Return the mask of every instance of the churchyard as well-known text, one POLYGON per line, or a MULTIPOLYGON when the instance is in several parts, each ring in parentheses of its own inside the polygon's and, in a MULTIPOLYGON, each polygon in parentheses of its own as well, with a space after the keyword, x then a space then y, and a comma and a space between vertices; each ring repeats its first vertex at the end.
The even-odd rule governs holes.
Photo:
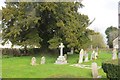
MULTIPOLYGON (((1 41, 0 45, 2 48, 0 47, 0 53, 2 53, 2 59, 0 56, 0 63, 2 66, 0 65, 0 69, 2 69, 1 73, 2 72, 2 78, 105 78, 112 80, 112 78, 118 78, 119 73, 118 75, 117 71, 119 71, 120 65, 118 65, 118 56, 120 59, 120 52, 118 55, 119 49, 118 41, 120 41, 118 35, 118 31, 119 29, 115 26, 110 25, 105 27, 105 25, 103 26, 99 26, 95 27, 97 29, 93 29, 89 27, 93 25, 95 18, 92 21, 87 14, 82 13, 80 9, 82 9, 84 5, 81 0, 77 2, 78 1, 74 0, 71 2, 55 2, 45 2, 31 2, 20 2, 24 0, 18 0, 18 2, 5 2, 6 6, 1 10, 2 14, 2 24, 0 24, 2 26, 2 30, 0 32, 1 41), (105 31, 107 42, 105 42, 105 35, 103 35, 102 28, 99 32, 100 27, 107 28, 106 29, 105 31)), ((104 20, 108 21, 101 16, 102 20, 98 22, 102 25, 101 21, 104 20)), ((95 15, 94 13, 93 11, 93 15, 95 15)), ((0 77, 1 79, 1 75, 0 73, 0 77)))
POLYGON ((58 53, 50 53, 46 52, 46 53, 41 52, 38 54, 29 56, 15 57, 4 57, 4 55, 3 54, 2 65, 2 77, 5 78, 93 78, 91 66, 93 62, 96 62, 99 67, 97 70, 98 70, 98 75, 103 78, 106 78, 106 75, 101 67, 102 63, 102 62, 110 60, 112 60, 112 56, 111 51, 105 50, 99 50, 99 55, 98 59, 94 60, 89 60, 91 59, 91 55, 92 51, 91 49, 88 53, 88 60, 90 61, 80 63, 79 62, 79 54, 67 54, 67 64, 56 64, 55 62, 57 58, 60 54, 58 53), (78 63, 81 65, 88 65, 83 67, 74 66, 72 65, 78 64, 78 63), (36 58, 35 62, 36 64, 33 63, 33 66, 31 60, 32 59, 36 58), (43 61, 41 64, 42 59, 43 61), (45 59, 45 63, 44 61, 45 59), (86 68, 87 67, 89 68, 86 68))

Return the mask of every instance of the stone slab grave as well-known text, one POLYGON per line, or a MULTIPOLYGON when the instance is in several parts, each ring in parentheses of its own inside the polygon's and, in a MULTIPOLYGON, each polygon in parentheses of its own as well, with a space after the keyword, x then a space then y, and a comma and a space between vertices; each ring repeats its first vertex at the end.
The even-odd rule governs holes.
POLYGON ((32 67, 33 65, 37 65, 36 62, 36 58, 34 57, 32 57, 30 65, 31 63, 32 67))
MULTIPOLYGON (((91 65, 87 65, 79 64, 71 64, 73 65, 69 65, 75 67, 88 69, 92 69, 91 65)), ((97 66, 97 69, 100 69, 101 67, 102 66, 97 66)))
POLYGON ((44 55, 41 59, 41 64, 45 64, 45 58, 44 55))
POLYGON ((83 62, 84 50, 82 48, 79 54, 79 59, 78 63, 82 63, 83 62))
POLYGON ((117 51, 115 47, 112 52, 112 60, 118 59, 117 58, 117 51))
POLYGON ((64 46, 62 42, 59 47, 60 49, 60 55, 55 62, 55 64, 67 64, 67 60, 66 59, 63 55, 63 50, 64 46))

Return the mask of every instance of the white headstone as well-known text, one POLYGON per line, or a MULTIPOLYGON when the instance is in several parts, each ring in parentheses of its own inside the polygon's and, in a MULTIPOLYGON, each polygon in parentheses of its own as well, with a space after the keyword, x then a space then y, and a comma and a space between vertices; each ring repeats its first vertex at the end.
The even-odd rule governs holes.
POLYGON ((97 63, 93 62, 91 66, 92 68, 92 72, 93 78, 98 78, 98 74, 97 63))
POLYGON ((85 58, 84 62, 88 62, 88 55, 86 51, 83 52, 85 52, 84 55, 85 53, 85 58))
POLYGON ((78 63, 82 63, 83 61, 84 50, 82 48, 79 54, 79 59, 78 63))
POLYGON ((36 65, 36 58, 34 57, 32 57, 31 61, 31 65, 36 65))
POLYGON ((41 59, 41 64, 45 64, 45 58, 44 55, 41 59))
POLYGON ((116 48, 114 48, 112 54, 112 60, 118 59, 117 58, 117 52, 116 48))
POLYGON ((94 49, 91 55, 91 60, 94 60, 95 58, 95 52, 94 49))
POLYGON ((62 42, 59 47, 60 49, 60 55, 57 59, 55 63, 56 64, 67 64, 67 62, 64 56, 63 55, 63 50, 64 46, 62 42))
POLYGON ((94 57, 94 59, 97 59, 98 57, 98 52, 95 52, 94 57))

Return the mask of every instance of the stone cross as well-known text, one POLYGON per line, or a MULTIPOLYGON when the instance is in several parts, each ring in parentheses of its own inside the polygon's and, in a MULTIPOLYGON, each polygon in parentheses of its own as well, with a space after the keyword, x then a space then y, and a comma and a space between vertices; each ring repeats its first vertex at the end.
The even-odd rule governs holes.
POLYGON ((31 65, 36 65, 36 58, 34 57, 32 57, 31 61, 31 65))
POLYGON ((83 61, 84 50, 82 48, 79 54, 79 62, 77 63, 82 63, 83 61))
POLYGON ((92 68, 92 72, 93 78, 98 78, 98 74, 97 63, 93 62, 91 66, 92 68))
POLYGON ((60 56, 63 56, 63 50, 64 46, 62 42, 59 47, 60 49, 60 56))

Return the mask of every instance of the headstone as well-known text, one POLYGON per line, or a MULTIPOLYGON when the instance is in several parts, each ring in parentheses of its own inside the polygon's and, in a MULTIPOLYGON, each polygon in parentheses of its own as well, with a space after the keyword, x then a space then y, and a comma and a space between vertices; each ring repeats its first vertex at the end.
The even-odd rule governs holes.
POLYGON ((95 58, 95 52, 94 49, 91 55, 91 60, 94 60, 95 58))
POLYGON ((84 62, 88 62, 88 55, 86 51, 85 51, 84 55, 85 53, 85 58, 84 62))
POLYGON ((67 54, 64 54, 65 59, 67 60, 67 54))
POLYGON ((45 58, 44 55, 41 59, 41 64, 45 64, 45 58))
POLYGON ((75 53, 74 52, 74 48, 71 48, 71 54, 75 53))
POLYGON ((67 64, 67 61, 63 55, 63 50, 64 46, 62 42, 59 47, 60 49, 60 55, 57 59, 55 63, 56 64, 67 64))
POLYGON ((92 72, 93 78, 98 78, 98 74, 97 63, 93 62, 91 66, 92 68, 92 72))
POLYGON ((34 65, 36 65, 36 58, 34 57, 32 57, 31 62, 32 67, 34 65))
POLYGON ((83 61, 84 50, 82 48, 79 54, 79 59, 78 63, 82 63, 83 61))
POLYGON ((118 58, 120 59, 120 51, 118 54, 118 58))
POLYGON ((117 52, 116 48, 114 48, 112 54, 112 60, 118 59, 117 58, 117 52))
POLYGON ((94 57, 94 59, 97 59, 98 57, 98 52, 95 52, 94 57))

